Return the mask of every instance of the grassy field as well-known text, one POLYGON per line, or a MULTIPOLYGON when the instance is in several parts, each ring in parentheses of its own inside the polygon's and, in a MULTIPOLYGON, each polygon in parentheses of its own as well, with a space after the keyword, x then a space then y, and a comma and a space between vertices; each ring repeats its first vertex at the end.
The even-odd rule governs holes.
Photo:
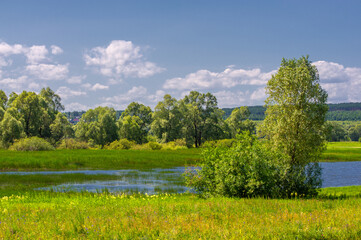
POLYGON ((20 152, 5 150, 0 150, 0 171, 9 171, 14 170, 18 171, 25 170, 56 170, 95 169, 141 169, 164 168, 168 168, 180 166, 196 164, 200 157, 200 149, 186 149, 182 150, 157 151, 147 150, 63 150, 49 151, 27 152, 20 152))
POLYGON ((356 186, 353 190, 340 188, 336 189, 325 189, 324 198, 314 199, 242 199, 220 198, 201 199, 192 195, 156 195, 152 196, 142 195, 120 195, 80 193, 72 193, 34 192, 0 198, 0 238, 11 239, 56 239, 60 238, 93 239, 105 238, 110 239, 361 239, 361 198, 353 196, 354 191, 361 192, 361 188, 356 186), (328 199, 329 194, 345 196, 341 198, 328 199))
POLYGON ((321 161, 333 162, 340 161, 361 161, 361 143, 359 142, 333 142, 327 144, 327 150, 323 153, 321 161))
MULTIPOLYGON (((196 165, 199 161, 201 157, 201 153, 202 149, 194 149, 161 151, 141 150, 61 150, 51 151, 29 152, 20 152, 4 150, 0 150, 0 171, 14 171, 28 170, 32 171, 39 170, 56 170, 95 169, 137 169, 168 168, 187 165, 196 165)), ((357 142, 339 142, 337 143, 328 143, 327 149, 322 156, 321 161, 361 161, 361 143, 357 142)))
MULTIPOLYGON (((78 193, 72 192, 62 193, 31 190, 37 187, 49 186, 67 182, 82 182, 92 180, 117 180, 120 176, 100 175, 67 174, 63 175, 30 175, 26 176, 10 175, 0 175, 0 239, 97 239, 101 238, 110 239, 361 239, 361 186, 321 189, 319 197, 312 199, 247 199, 217 198, 201 199, 192 194, 128 195, 110 194, 106 192, 99 194, 83 192, 78 193)), ((135 169, 168 168, 190 164, 197 164, 200 158, 200 148, 174 151, 87 150, 61 150, 45 152, 22 152, 0 151, 0 169, 4 171, 9 170, 53 170, 76 169, 135 169)), ((350 161, 361 160, 361 143, 330 143, 323 159, 325 161, 350 161)))

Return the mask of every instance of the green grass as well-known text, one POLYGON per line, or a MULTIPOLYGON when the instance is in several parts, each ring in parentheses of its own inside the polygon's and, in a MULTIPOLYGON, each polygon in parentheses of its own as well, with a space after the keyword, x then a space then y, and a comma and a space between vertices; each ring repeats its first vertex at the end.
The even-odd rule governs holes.
POLYGON ((361 198, 356 197, 344 199, 244 199, 220 198, 201 199, 192 195, 158 195, 154 196, 140 195, 120 195, 81 193, 70 193, 33 192, 20 195, 0 198, 0 239, 7 239, 98 239, 266 239, 361 239, 361 198))
POLYGON ((0 150, 0 171, 42 170, 56 170, 95 169, 140 169, 163 168, 167 168, 196 164, 200 157, 200 149, 186 149, 182 150, 155 151, 149 150, 61 150, 49 151, 27 152, 21 152, 5 150, 0 150))
POLYGON ((352 161, 361 161, 361 143, 359 142, 332 142, 327 144, 327 149, 322 155, 321 161, 327 162, 331 162, 352 161))
MULTIPOLYGON (((4 150, 0 150, 0 171, 14 171, 56 170, 95 169, 139 169, 168 168, 189 165, 195 165, 200 161, 202 149, 192 148, 194 149, 174 150, 162 150, 158 151, 146 150, 61 150, 49 151, 27 152, 20 152, 4 150)), ((321 161, 361 161, 361 143, 357 142, 338 142, 336 143, 328 143, 327 149, 321 157, 321 161)))

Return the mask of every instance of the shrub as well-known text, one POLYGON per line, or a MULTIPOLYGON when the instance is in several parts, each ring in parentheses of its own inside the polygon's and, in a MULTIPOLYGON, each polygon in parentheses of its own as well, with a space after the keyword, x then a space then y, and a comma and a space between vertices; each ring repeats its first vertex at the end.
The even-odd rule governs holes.
POLYGON ((58 147, 58 149, 88 149, 89 147, 88 143, 83 141, 76 141, 75 139, 71 138, 67 139, 63 139, 58 147))
POLYGON ((162 149, 162 145, 156 142, 148 142, 148 145, 151 150, 158 150, 162 149))
POLYGON ((171 141, 167 143, 162 144, 163 147, 161 148, 164 150, 172 150, 187 149, 186 141, 183 139, 177 139, 173 141, 171 141))
POLYGON ((119 140, 113 141, 113 142, 106 146, 104 147, 107 149, 128 149, 132 148, 135 144, 135 142, 134 141, 130 141, 126 139, 121 139, 119 140))
POLYGON ((53 150, 55 149, 50 143, 43 139, 38 137, 31 137, 29 138, 24 138, 17 141, 11 146, 10 146, 9 150, 22 151, 42 151, 53 150))
POLYGON ((309 164, 305 169, 294 169, 294 166, 288 165, 288 157, 282 153, 271 150, 264 144, 258 141, 256 137, 248 133, 244 133, 238 136, 238 141, 229 148, 219 147, 209 147, 204 149, 203 154, 203 161, 200 169, 195 170, 189 169, 185 172, 186 184, 202 196, 252 197, 289 197, 296 193, 296 189, 301 191, 297 194, 313 194, 316 192, 308 191, 311 186, 319 185, 320 170, 318 164, 309 164))
POLYGON ((211 147, 212 147, 229 148, 233 146, 237 141, 236 139, 220 139, 222 140, 207 141, 203 146, 204 148, 211 147))

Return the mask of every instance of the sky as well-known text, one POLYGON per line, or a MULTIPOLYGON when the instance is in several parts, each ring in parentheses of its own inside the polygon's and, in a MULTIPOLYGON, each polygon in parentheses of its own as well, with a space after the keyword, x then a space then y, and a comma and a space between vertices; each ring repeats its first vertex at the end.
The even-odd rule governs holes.
POLYGON ((166 93, 179 100, 193 90, 205 93, 210 92, 217 97, 219 107, 232 107, 262 105, 267 96, 264 89, 271 76, 276 73, 282 59, 298 58, 307 54, 319 72, 321 85, 328 93, 328 103, 361 102, 361 1, 319 0, 250 1, 176 0, 135 0, 131 1, 111 0, 64 0, 60 1, 38 0, 2 0, 0 4, 0 88, 8 95, 12 92, 33 91, 38 93, 44 87, 49 87, 60 96, 66 111, 85 110, 99 106, 109 106, 121 111, 134 101, 154 108, 166 93))

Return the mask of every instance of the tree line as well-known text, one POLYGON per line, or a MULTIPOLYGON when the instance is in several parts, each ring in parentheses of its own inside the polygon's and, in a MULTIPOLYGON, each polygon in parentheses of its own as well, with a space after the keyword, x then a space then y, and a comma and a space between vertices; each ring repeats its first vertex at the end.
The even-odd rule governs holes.
POLYGON ((130 103, 126 109, 120 114, 112 108, 106 107, 99 107, 89 110, 82 114, 78 123, 74 125, 69 122, 67 116, 63 113, 64 107, 61 103, 61 98, 49 88, 44 88, 38 93, 24 91, 20 94, 12 93, 8 96, 0 89, 0 138, 2 147, 7 148, 20 138, 39 137, 45 139, 53 145, 59 144, 63 139, 74 138, 80 141, 85 141, 92 145, 103 147, 111 142, 121 139, 127 139, 138 144, 154 141, 165 143, 179 139, 184 139, 188 147, 200 147, 205 141, 232 138, 244 130, 255 132, 255 123, 248 119, 251 113, 247 107, 242 107, 234 109, 228 118, 224 119, 224 111, 218 107, 216 97, 210 93, 191 92, 182 99, 178 100, 167 94, 156 106, 154 111, 148 106, 135 102, 130 103))

